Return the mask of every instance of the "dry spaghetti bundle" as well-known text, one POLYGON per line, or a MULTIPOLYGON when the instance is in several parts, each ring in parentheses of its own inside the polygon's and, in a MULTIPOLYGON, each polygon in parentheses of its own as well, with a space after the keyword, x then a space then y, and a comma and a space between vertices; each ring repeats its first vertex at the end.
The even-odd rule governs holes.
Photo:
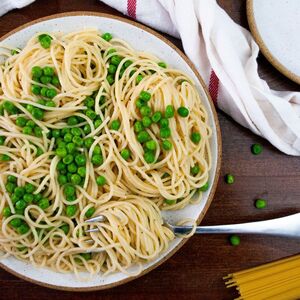
POLYGON ((292 300, 299 299, 300 295, 300 255, 270 263, 243 271, 231 274, 225 277, 227 288, 235 287, 241 296, 236 299, 251 300, 261 300, 265 299, 280 300, 292 300))

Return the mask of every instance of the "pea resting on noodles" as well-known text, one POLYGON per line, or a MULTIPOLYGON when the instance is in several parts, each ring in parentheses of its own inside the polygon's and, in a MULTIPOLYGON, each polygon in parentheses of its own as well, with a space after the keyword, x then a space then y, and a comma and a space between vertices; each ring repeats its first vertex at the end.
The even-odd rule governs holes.
POLYGON ((160 210, 178 210, 189 204, 201 201, 202 193, 208 189, 208 177, 211 164, 209 141, 211 134, 207 114, 194 84, 183 72, 171 68, 149 53, 137 51, 120 39, 115 38, 109 33, 102 34, 98 30, 92 29, 65 34, 40 33, 30 39, 23 49, 15 49, 9 54, 9 48, 2 48, 3 63, 0 67, 0 225, 0 249, 4 257, 10 255, 41 267, 47 267, 60 272, 74 272, 86 271, 92 274, 102 273, 106 274, 117 271, 127 272, 128 267, 153 260, 167 248, 174 235, 163 223, 160 210), (90 225, 86 220, 100 214, 107 218, 104 222, 90 225), (86 229, 98 227, 98 232, 87 233, 86 229))

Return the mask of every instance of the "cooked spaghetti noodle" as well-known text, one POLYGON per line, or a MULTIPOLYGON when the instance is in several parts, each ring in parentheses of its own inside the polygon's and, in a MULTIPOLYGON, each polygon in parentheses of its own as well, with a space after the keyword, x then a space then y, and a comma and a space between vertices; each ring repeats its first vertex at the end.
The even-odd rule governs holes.
POLYGON ((106 274, 117 271, 125 272, 131 265, 151 261, 167 248, 174 235, 163 223, 160 210, 178 210, 189 204, 201 201, 202 192, 207 190, 211 158, 209 143, 211 132, 206 111, 192 80, 179 70, 170 68, 156 57, 144 52, 138 52, 122 40, 114 38, 108 33, 102 35, 96 30, 91 29, 67 34, 40 33, 30 39, 22 50, 16 49, 8 53, 9 48, 3 48, 1 55, 5 58, 0 68, 0 214, 0 248, 4 256, 10 255, 32 262, 35 266, 48 267, 60 272, 75 272, 86 271, 92 274, 102 273, 106 274), (85 220, 97 215, 105 215, 106 221, 90 225, 85 220), (87 233, 86 229, 98 227, 98 232, 87 233))

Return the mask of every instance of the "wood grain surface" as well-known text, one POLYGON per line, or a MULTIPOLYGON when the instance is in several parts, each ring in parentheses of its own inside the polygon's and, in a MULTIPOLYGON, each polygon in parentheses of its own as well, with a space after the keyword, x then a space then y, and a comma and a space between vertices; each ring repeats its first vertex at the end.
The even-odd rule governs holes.
MULTIPOLYGON (((242 236, 240 246, 234 247, 230 246, 227 240, 227 236, 201 236, 197 235, 190 239, 183 248, 164 264, 148 274, 132 282, 110 290, 93 292, 87 294, 56 291, 34 285, 17 278, 0 269, 0 299, 34 299, 38 300, 51 299, 75 300, 88 298, 89 300, 102 299, 233 299, 235 295, 234 291, 225 289, 222 277, 229 273, 241 270, 295 254, 300 252, 299 240, 270 237, 242 236)), ((268 143, 240 126, 222 112, 218 112, 222 132, 223 146, 223 160, 220 180, 215 198, 202 224, 207 225, 225 224, 261 220, 281 216, 300 211, 300 165, 299 158, 287 156, 281 153, 268 143), (257 197, 262 197, 268 200, 268 207, 264 210, 258 210, 252 205, 257 197), (251 144, 260 142, 264 147, 263 153, 258 156, 252 155, 250 150, 251 144), (223 177, 227 173, 235 174, 236 182, 232 185, 225 185, 223 177)), ((10 12, 0 18, 0 36, 20 25, 37 18, 60 12, 87 10, 121 15, 120 13, 96 0, 37 0, 33 4, 23 9, 10 12)), ((258 61, 260 75, 269 83, 272 88, 286 90, 299 90, 299 85, 288 80, 269 64, 264 57, 260 56, 258 61)), ((246 15, 246 1, 226 0, 218 0, 219 4, 227 11, 234 21, 248 29, 246 15)), ((180 40, 164 35, 175 44, 182 49, 180 40)))

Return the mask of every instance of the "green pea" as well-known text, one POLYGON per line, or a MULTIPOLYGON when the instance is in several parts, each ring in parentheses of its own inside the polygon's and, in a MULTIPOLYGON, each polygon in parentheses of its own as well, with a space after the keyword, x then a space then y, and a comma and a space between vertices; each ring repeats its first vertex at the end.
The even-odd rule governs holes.
POLYGON ((19 198, 21 197, 17 197, 19 196, 15 193, 13 193, 10 198, 11 198, 11 200, 14 204, 21 199, 19 198))
POLYGON ((103 156, 99 154, 95 154, 93 155, 91 160, 94 165, 101 165, 103 162, 103 156))
POLYGON ((166 151, 167 151, 171 150, 173 145, 172 144, 169 140, 163 140, 162 143, 162 148, 166 151))
POLYGON ((144 154, 144 158, 145 160, 148 164, 156 162, 155 161, 155 155, 153 151, 146 151, 144 154))
POLYGON ((43 87, 42 86, 40 93, 43 97, 46 97, 48 89, 49 88, 43 87))
POLYGON ((143 130, 144 131, 139 132, 137 136, 137 140, 141 143, 143 143, 151 139, 151 138, 148 132, 143 130))
POLYGON ((158 111, 154 113, 151 118, 154 123, 158 123, 160 121, 162 117, 162 113, 158 111))
MULTIPOLYGON (((52 78, 53 77, 42 75, 40 78, 41 83, 45 84, 45 85, 51 82, 52 78)), ((47 93, 48 91, 50 89, 47 89, 47 93)))
POLYGON ((43 72, 42 68, 38 66, 34 66, 31 71, 31 73, 33 77, 37 77, 38 78, 42 76, 43 72))
POLYGON ((54 69, 51 67, 47 66, 43 68, 43 74, 46 76, 51 76, 51 78, 54 74, 54 69))
POLYGON ((118 131, 121 125, 120 121, 117 119, 115 121, 114 119, 111 123, 110 129, 111 128, 113 130, 118 131))
POLYGON ((44 116, 44 111, 42 109, 38 108, 34 107, 36 108, 33 108, 32 112, 32 116, 36 119, 38 120, 42 120, 44 116))
POLYGON ((3 108, 10 114, 16 114, 18 110, 17 109, 13 103, 9 101, 5 101, 3 104, 3 108))
POLYGON ((55 107, 56 105, 54 101, 50 100, 48 101, 46 101, 45 106, 50 107, 55 107))
POLYGON ((18 218, 15 218, 10 221, 10 225, 14 228, 18 228, 22 223, 22 219, 18 218))
POLYGON ((97 128, 102 124, 102 120, 100 119, 98 119, 94 121, 94 125, 96 129, 97 128))
POLYGON ((201 140, 201 136, 199 132, 193 132, 191 135, 191 139, 194 144, 199 144, 201 140))
POLYGON ((106 100, 105 96, 102 95, 100 98, 99 102, 101 105, 104 104, 106 100))
POLYGON ((39 146, 37 149, 36 156, 39 156, 43 154, 44 152, 39 146))
POLYGON ((160 134, 161 138, 169 138, 171 136, 171 132, 170 128, 161 128, 160 130, 160 134))
POLYGON ((48 89, 46 93, 46 97, 52 99, 57 95, 57 91, 55 89, 51 88, 49 89, 48 89))
POLYGON ((8 175, 7 177, 7 181, 12 183, 16 183, 17 181, 17 177, 12 175, 8 175))
POLYGON ((57 87, 61 84, 60 83, 58 76, 53 76, 52 79, 51 83, 55 86, 57 87))
POLYGON ((78 175, 83 178, 85 178, 86 174, 86 167, 79 167, 77 170, 78 175))
POLYGON ((74 163, 70 163, 72 164, 68 164, 67 169, 69 173, 76 173, 77 171, 77 165, 74 163))
POLYGON ((231 244, 231 245, 236 246, 238 246, 240 243, 240 237, 236 235, 231 235, 229 238, 229 240, 231 244))
POLYGON ((225 177, 225 182, 228 184, 233 184, 234 182, 234 176, 230 174, 226 174, 225 177))
POLYGON ((41 193, 38 193, 34 195, 33 203, 38 203, 43 197, 41 193))
POLYGON ((159 62, 158 65, 159 66, 162 68, 167 68, 167 66, 165 62, 159 62))
POLYGON ((35 95, 40 95, 41 89, 41 87, 37 85, 32 85, 31 88, 31 92, 35 95))
POLYGON ((96 145, 93 150, 93 154, 102 154, 102 153, 101 149, 99 145, 96 145))
POLYGON ((136 101, 136 107, 140 109, 145 105, 145 103, 142 99, 138 98, 136 101))
POLYGON ((136 79, 136 83, 139 84, 143 78, 143 75, 139 74, 140 75, 137 75, 136 79))
POLYGON ((60 147, 56 149, 55 153, 58 157, 63 158, 67 156, 67 149, 65 148, 60 147))
POLYGON ((267 201, 263 199, 257 199, 255 202, 255 207, 258 209, 262 209, 266 208, 267 204, 267 201))
POLYGON ((5 154, 1 154, 0 157, 0 161, 5 162, 10 161, 10 156, 5 154))
POLYGON ((197 175, 200 171, 200 169, 199 165, 194 165, 191 169, 190 171, 193 176, 197 175))
POLYGON ((130 157, 131 153, 129 149, 125 148, 126 149, 122 149, 120 153, 122 157, 124 160, 128 160, 130 157))
POLYGON ((33 184, 29 183, 26 183, 24 187, 27 194, 28 192, 29 194, 34 192, 36 189, 36 188, 33 184))
POLYGON ((88 137, 90 138, 86 138, 84 141, 84 146, 89 149, 92 145, 94 141, 94 138, 92 137, 88 137))
POLYGON ((109 33, 107 32, 103 34, 102 35, 101 37, 108 42, 112 39, 112 35, 109 33))
POLYGON ((160 127, 163 128, 168 128, 169 126, 169 120, 166 118, 161 118, 159 122, 160 127))
POLYGON ((26 122, 26 126, 32 128, 34 128, 36 125, 34 121, 33 120, 29 120, 26 122))
POLYGON ((96 112, 91 109, 87 109, 85 113, 87 117, 88 117, 92 120, 94 120, 97 116, 96 112))
POLYGON ((145 145, 148 150, 154 150, 152 151, 156 150, 157 146, 157 143, 153 140, 149 140, 151 141, 147 141, 145 144, 145 145))
POLYGON ((114 75, 112 74, 116 74, 115 73, 117 69, 118 68, 114 65, 112 64, 110 64, 108 68, 108 73, 114 75))
POLYGON ((110 61, 111 63, 112 64, 116 66, 118 66, 120 63, 122 59, 120 56, 116 55, 115 55, 113 56, 112 56, 110 61))
POLYGON ((5 143, 6 138, 4 136, 0 136, 0 145, 4 145, 5 143))
POLYGON ((58 129, 53 129, 52 132, 52 137, 56 138, 56 139, 60 137, 60 130, 58 129))
POLYGON ((79 185, 81 181, 81 176, 77 174, 73 174, 71 177, 71 182, 75 185, 79 185))
POLYGON ((144 128, 144 127, 141 121, 136 121, 134 124, 134 131, 137 133, 141 132, 144 128))
POLYGON ((8 193, 13 193, 16 187, 16 184, 11 182, 7 182, 9 183, 6 183, 5 187, 8 193))
POLYGON ((146 116, 150 117, 152 113, 151 108, 148 106, 145 105, 140 108, 140 112, 143 117, 146 116))
POLYGON ((106 183, 106 178, 103 176, 101 175, 96 178, 96 183, 100 186, 104 186, 106 183))
POLYGON ((12 213, 11 214, 11 210, 10 207, 5 207, 3 210, 2 215, 6 218, 10 217, 12 213))
POLYGON ((23 198, 25 202, 29 203, 33 203, 32 202, 34 198, 33 194, 25 194, 23 198))
POLYGON ((133 62, 134 61, 128 60, 124 63, 124 67, 125 69, 129 67, 133 62))
POLYGON ((66 214, 68 217, 72 217, 76 214, 77 208, 77 206, 75 205, 70 205, 66 207, 66 214))
POLYGON ((172 205, 176 204, 177 200, 175 199, 164 199, 164 203, 166 203, 168 205, 172 205))
POLYGON ((50 203, 48 199, 47 198, 43 198, 38 202, 38 206, 42 209, 44 210, 47 209, 50 205, 50 203))
POLYGON ((89 124, 86 124, 83 129, 84 133, 87 135, 87 134, 91 133, 91 128, 89 124))
POLYGON ((28 104, 27 103, 26 108, 31 114, 34 108, 34 106, 30 104, 28 104))
POLYGON ((76 116, 72 116, 67 119, 67 124, 70 126, 74 126, 78 124, 78 120, 76 116))
POLYGON ((58 183, 61 185, 63 185, 67 183, 67 176, 63 175, 59 175, 58 178, 58 183))
POLYGON ((20 198, 24 196, 25 192, 26 191, 24 187, 16 187, 14 191, 14 195, 15 194, 20 198))
POLYGON ((69 230, 69 225, 67 224, 65 224, 60 227, 60 228, 65 234, 66 236, 68 234, 69 230))
POLYGON ((30 227, 26 224, 22 224, 17 228, 17 232, 22 235, 27 233, 30 229, 30 227))
POLYGON ((46 101, 43 99, 39 99, 38 98, 37 103, 41 105, 45 105, 46 101))
POLYGON ((177 112, 181 117, 186 118, 189 114, 189 109, 183 106, 182 106, 178 108, 177 111, 177 112))
POLYGON ((76 188, 72 185, 67 185, 66 187, 65 185, 64 192, 66 196, 72 195, 75 195, 76 191, 76 188))
POLYGON ((251 150, 252 154, 257 155, 261 154, 261 153, 263 149, 261 145, 259 144, 254 144, 251 146, 251 150))
POLYGON ((57 143, 57 147, 60 148, 66 148, 66 144, 67 145, 63 140, 59 140, 57 143))
POLYGON ((27 204, 24 200, 21 200, 17 201, 15 205, 16 209, 21 210, 26 208, 27 204))
POLYGON ((38 39, 41 45, 44 49, 46 49, 50 48, 52 39, 52 37, 46 34, 43 34, 39 35, 38 39))
POLYGON ((95 213, 96 209, 94 207, 90 207, 86 212, 85 215, 87 218, 91 218, 94 213, 95 213))
POLYGON ((76 149, 76 145, 73 143, 68 143, 66 146, 67 151, 69 154, 73 154, 74 153, 76 149))
POLYGON ((108 50, 107 55, 109 55, 116 52, 116 49, 112 48, 108 50))
POLYGON ((166 118, 170 118, 174 117, 175 112, 174 109, 173 105, 167 105, 166 108, 165 112, 165 116, 166 118))
POLYGON ((83 140, 82 138, 78 136, 74 136, 72 140, 72 141, 76 146, 81 147, 82 146, 84 141, 83 140))
POLYGON ((67 154, 67 156, 66 154, 64 158, 63 156, 63 163, 67 165, 68 165, 72 163, 74 159, 73 155, 69 154, 67 154))
POLYGON ((76 127, 72 128, 71 129, 71 134, 75 136, 81 136, 82 133, 80 129, 76 127))
POLYGON ((109 85, 112 85, 115 81, 115 80, 114 78, 111 74, 107 76, 106 79, 108 81, 109 85))
POLYGON ((86 163, 86 158, 83 154, 79 154, 75 156, 75 161, 78 166, 84 166, 86 163))
POLYGON ((64 139, 65 142, 68 143, 72 141, 73 137, 74 136, 70 133, 66 133, 63 139, 64 139))
POLYGON ((150 127, 152 123, 152 121, 150 117, 146 116, 142 118, 142 123, 145 128, 150 127))
POLYGON ((151 93, 148 92, 143 90, 142 92, 141 90, 141 94, 140 92, 139 98, 146 102, 148 102, 151 98, 151 93))
POLYGON ((61 161, 59 161, 56 168, 58 168, 56 169, 60 171, 65 169, 66 167, 66 165, 61 161))

